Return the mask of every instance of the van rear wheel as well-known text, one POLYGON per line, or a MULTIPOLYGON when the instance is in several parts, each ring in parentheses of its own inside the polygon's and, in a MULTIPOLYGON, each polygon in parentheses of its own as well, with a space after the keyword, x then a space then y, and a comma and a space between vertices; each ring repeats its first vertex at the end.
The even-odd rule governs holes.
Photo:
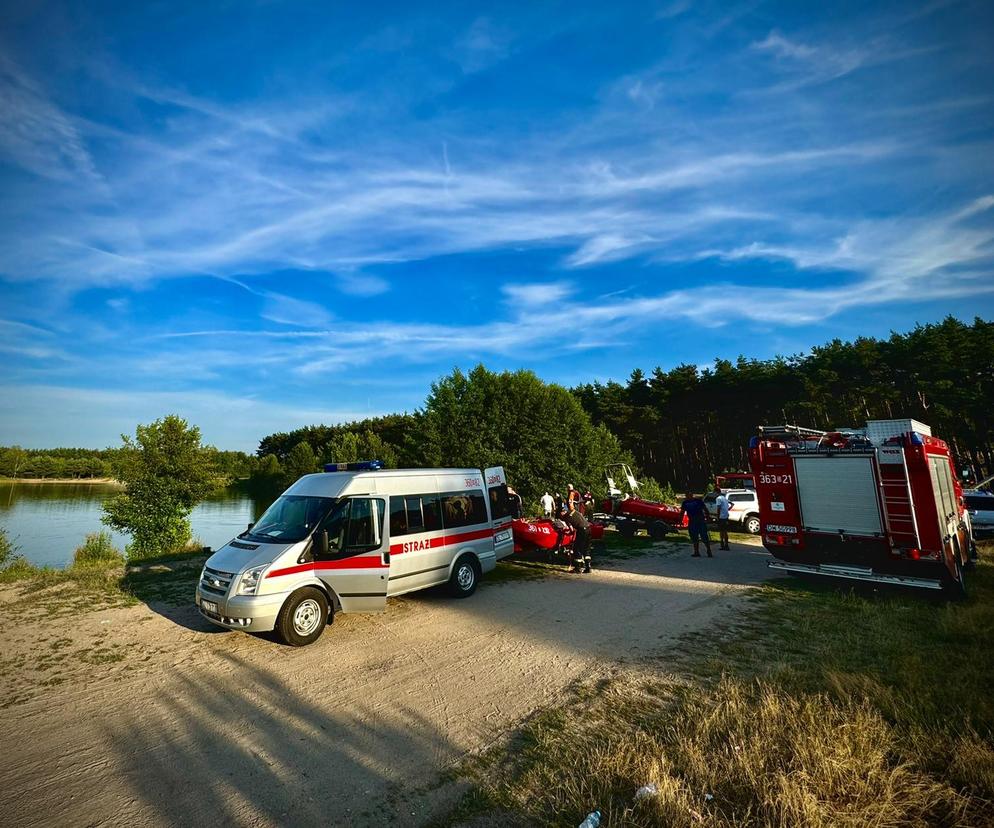
POLYGON ((277 617, 275 628, 278 636, 283 643, 293 646, 304 646, 318 640, 326 625, 329 615, 329 606, 326 596, 316 587, 304 587, 292 593, 281 609, 277 617))
POLYGON ((479 565, 473 556, 463 555, 456 563, 449 581, 448 587, 451 595, 456 598, 467 598, 475 592, 480 576, 479 565))
POLYGON ((745 526, 748 533, 753 534, 759 534, 761 529, 761 523, 759 517, 754 515, 746 517, 745 526))

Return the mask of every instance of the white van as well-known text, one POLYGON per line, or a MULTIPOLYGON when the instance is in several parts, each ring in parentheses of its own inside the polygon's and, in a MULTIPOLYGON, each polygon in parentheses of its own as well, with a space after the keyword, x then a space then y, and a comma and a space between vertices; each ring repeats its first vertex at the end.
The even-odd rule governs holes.
POLYGON ((325 466, 326 472, 300 477, 249 529, 212 555, 205 564, 196 592, 196 605, 206 618, 220 626, 254 632, 275 630, 283 642, 300 647, 316 640, 336 612, 383 612, 387 597, 446 583, 455 597, 467 597, 475 591, 479 577, 494 568, 496 561, 513 553, 510 507, 503 469, 418 469, 382 470, 378 460, 325 466))

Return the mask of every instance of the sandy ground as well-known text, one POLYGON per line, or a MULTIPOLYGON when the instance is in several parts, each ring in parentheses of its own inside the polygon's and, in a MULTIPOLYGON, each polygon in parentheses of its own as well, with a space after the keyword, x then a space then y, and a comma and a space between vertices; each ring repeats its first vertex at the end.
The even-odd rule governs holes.
POLYGON ((1 612, 6 709, 0 710, 0 823, 7 825, 159 825, 418 824, 445 811, 459 794, 459 783, 442 782, 442 771, 502 736, 532 712, 557 703, 572 682, 615 673, 661 651, 686 632, 700 630, 706 647, 708 628, 737 611, 745 589, 767 577, 766 556, 759 547, 740 544, 712 559, 690 559, 688 546, 672 544, 584 576, 556 573, 544 579, 485 584, 468 600, 453 600, 437 589, 391 600, 384 615, 341 615, 314 646, 298 649, 279 646, 269 638, 211 628, 191 607, 139 606, 15 624, 1 612), (24 674, 56 677, 19 698, 11 695, 24 674))

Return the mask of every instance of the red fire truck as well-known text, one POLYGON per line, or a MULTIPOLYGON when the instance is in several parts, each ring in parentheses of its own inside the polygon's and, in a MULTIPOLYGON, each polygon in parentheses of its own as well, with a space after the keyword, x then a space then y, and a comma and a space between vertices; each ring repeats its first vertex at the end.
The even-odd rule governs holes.
POLYGON ((756 481, 764 546, 776 557, 770 567, 790 573, 942 590, 955 597, 965 594, 963 570, 976 555, 971 525, 948 446, 920 422, 908 419, 868 421, 865 429, 827 432, 793 426, 766 426, 750 441, 750 462, 756 481))

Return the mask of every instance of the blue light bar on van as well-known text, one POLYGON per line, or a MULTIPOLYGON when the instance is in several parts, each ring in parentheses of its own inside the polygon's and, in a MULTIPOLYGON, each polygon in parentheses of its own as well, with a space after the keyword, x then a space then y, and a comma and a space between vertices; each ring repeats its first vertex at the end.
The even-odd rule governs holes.
POLYGON ((324 472, 331 472, 360 471, 375 470, 380 470, 383 466, 383 462, 379 460, 369 460, 350 463, 332 463, 324 465, 324 472))

